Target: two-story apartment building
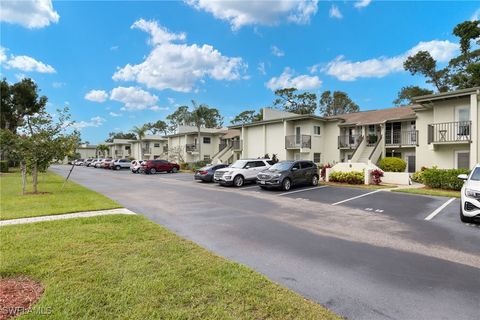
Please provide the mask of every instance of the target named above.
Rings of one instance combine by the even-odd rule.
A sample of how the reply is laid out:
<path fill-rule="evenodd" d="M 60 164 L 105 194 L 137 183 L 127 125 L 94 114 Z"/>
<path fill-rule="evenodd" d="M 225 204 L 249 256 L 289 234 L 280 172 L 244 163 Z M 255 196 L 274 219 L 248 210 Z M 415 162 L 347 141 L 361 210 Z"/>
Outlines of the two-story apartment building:
<path fill-rule="evenodd" d="M 168 139 L 158 135 L 146 135 L 142 140 L 141 145 L 139 140 L 121 139 L 114 139 L 113 141 L 106 144 L 109 148 L 108 156 L 114 159 L 129 158 L 150 160 L 160 158 L 167 158 L 167 153 L 168 149 L 167 144 Z"/>
<path fill-rule="evenodd" d="M 168 140 L 168 156 L 169 160 L 179 162 L 194 162 L 202 160 L 208 161 L 212 160 L 219 151 L 219 149 L 221 138 L 228 130 L 227 128 L 222 128 L 218 129 L 214 128 L 201 128 L 199 139 L 197 128 L 189 126 L 179 126 L 176 133 L 165 136 Z"/>
<path fill-rule="evenodd" d="M 478 136 L 479 128 L 479 87 L 465 90 L 419 97 L 414 105 L 408 106 L 360 112 L 330 117 L 323 117 L 312 115 L 301 115 L 265 108 L 263 120 L 247 124 L 231 126 L 230 128 L 240 130 L 240 154 L 242 158 L 255 158 L 268 154 L 276 154 L 279 159 L 302 159 L 311 160 L 317 163 L 329 163 L 348 162 L 375 165 L 382 157 L 389 156 L 399 157 L 407 161 L 407 172 L 414 172 L 424 166 L 428 167 L 437 166 L 441 168 L 469 168 L 480 161 L 480 149 Z"/>

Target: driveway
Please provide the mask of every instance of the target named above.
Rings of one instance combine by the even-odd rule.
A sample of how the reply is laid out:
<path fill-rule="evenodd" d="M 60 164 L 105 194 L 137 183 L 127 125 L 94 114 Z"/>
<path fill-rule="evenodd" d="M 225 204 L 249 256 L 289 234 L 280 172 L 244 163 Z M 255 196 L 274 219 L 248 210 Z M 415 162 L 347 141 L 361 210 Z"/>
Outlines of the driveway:
<path fill-rule="evenodd" d="M 194 182 L 189 174 L 134 175 L 128 172 L 76 167 L 70 179 L 108 196 L 133 211 L 139 213 L 214 252 L 225 257 L 247 265 L 308 298 L 319 302 L 342 316 L 353 319 L 476 319 L 480 308 L 480 227 L 461 223 L 458 218 L 458 201 L 440 197 L 415 196 L 381 191 L 333 187 L 301 188 L 287 192 L 262 190 L 253 185 L 247 185 L 241 189 L 227 188 L 212 184 Z M 70 167 L 57 165 L 51 170 L 65 176 Z M 431 220 L 424 219 L 437 211 Z"/>

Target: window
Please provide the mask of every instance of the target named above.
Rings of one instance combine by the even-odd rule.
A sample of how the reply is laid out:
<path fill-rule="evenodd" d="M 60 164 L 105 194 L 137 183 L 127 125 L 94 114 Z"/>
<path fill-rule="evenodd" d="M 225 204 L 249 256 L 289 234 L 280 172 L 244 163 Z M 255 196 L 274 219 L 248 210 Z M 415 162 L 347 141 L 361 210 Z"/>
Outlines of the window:
<path fill-rule="evenodd" d="M 262 161 L 255 161 L 255 167 L 263 167 L 267 165 Z"/>
<path fill-rule="evenodd" d="M 319 126 L 314 126 L 314 135 L 320 135 L 321 133 L 321 127 Z"/>
<path fill-rule="evenodd" d="M 300 169 L 300 163 L 298 162 L 294 164 L 292 168 L 292 169 L 296 168 L 294 169 Z"/>
<path fill-rule="evenodd" d="M 401 152 L 395 152 L 387 151 L 386 154 L 387 157 L 391 157 L 402 158 L 402 156 Z"/>
<path fill-rule="evenodd" d="M 249 161 L 251 162 L 248 162 L 246 163 L 244 168 L 248 167 L 250 168 L 254 168 L 255 166 L 255 162 Z M 236 166 L 231 166 L 234 167 Z"/>
<path fill-rule="evenodd" d="M 159 146 L 160 148 L 160 143 L 154 143 L 154 147 L 158 148 Z"/>
<path fill-rule="evenodd" d="M 130 146 L 125 146 L 125 150 L 130 150 Z"/>
<path fill-rule="evenodd" d="M 314 153 L 313 156 L 313 162 L 316 163 L 320 163 L 321 161 L 321 153 Z"/>
<path fill-rule="evenodd" d="M 210 159 L 210 155 L 204 155 L 204 161 L 209 161 Z"/>
<path fill-rule="evenodd" d="M 210 144 L 211 142 L 211 138 L 209 137 L 203 137 L 203 143 L 206 144 Z"/>
<path fill-rule="evenodd" d="M 470 152 L 468 151 L 456 151 L 455 154 L 455 165 L 456 169 L 470 169 Z"/>
<path fill-rule="evenodd" d="M 301 165 L 302 169 L 305 169 L 313 167 L 313 163 L 309 162 L 301 162 Z"/>

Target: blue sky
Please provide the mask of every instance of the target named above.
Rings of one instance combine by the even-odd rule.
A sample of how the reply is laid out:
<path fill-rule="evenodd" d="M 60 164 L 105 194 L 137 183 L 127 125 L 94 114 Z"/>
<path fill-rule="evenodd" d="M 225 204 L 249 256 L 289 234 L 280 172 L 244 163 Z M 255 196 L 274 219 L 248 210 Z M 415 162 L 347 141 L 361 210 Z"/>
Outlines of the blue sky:
<path fill-rule="evenodd" d="M 406 56 L 419 50 L 428 50 L 439 61 L 446 63 L 458 50 L 457 39 L 450 34 L 455 25 L 479 15 L 479 2 L 451 2 L 323 1 L 305 1 L 217 2 L 198 0 L 161 2 L 157 1 L 49 2 L 51 1 L 1 1 L 1 48 L 0 57 L 1 75 L 12 83 L 25 76 L 34 79 L 49 99 L 49 111 L 68 104 L 84 140 L 94 143 L 103 141 L 111 131 L 127 131 L 133 126 L 164 118 L 179 105 L 189 104 L 192 99 L 220 109 L 227 125 L 231 117 L 246 109 L 256 109 L 271 105 L 276 87 L 294 86 L 318 93 L 328 90 L 345 90 L 363 110 L 391 107 L 399 89 L 406 85 L 424 85 L 424 79 L 412 76 L 402 70 L 401 65 Z"/>

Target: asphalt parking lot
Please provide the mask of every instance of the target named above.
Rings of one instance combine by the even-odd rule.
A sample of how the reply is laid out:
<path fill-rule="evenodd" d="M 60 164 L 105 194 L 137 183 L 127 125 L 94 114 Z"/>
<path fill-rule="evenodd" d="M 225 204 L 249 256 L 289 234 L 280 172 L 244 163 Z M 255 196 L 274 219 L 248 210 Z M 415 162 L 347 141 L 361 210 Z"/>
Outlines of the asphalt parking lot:
<path fill-rule="evenodd" d="M 71 179 L 106 195 L 133 210 L 220 255 L 247 265 L 284 285 L 350 319 L 473 319 L 477 317 L 480 306 L 480 226 L 461 223 L 458 216 L 458 199 L 410 195 L 385 191 L 326 186 L 296 188 L 288 192 L 263 190 L 251 183 L 239 189 L 194 181 L 192 174 L 179 174 L 134 175 L 127 171 L 113 171 L 81 167 L 74 170 Z M 58 166 L 51 169 L 62 175 L 67 175 L 68 167 Z M 435 213 L 431 220 L 424 220 Z"/>

